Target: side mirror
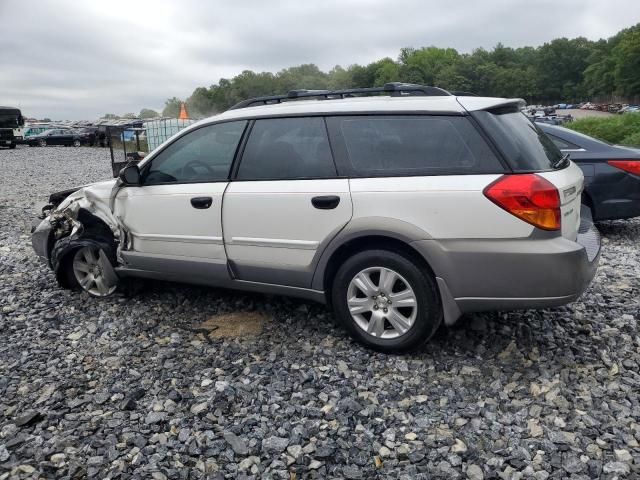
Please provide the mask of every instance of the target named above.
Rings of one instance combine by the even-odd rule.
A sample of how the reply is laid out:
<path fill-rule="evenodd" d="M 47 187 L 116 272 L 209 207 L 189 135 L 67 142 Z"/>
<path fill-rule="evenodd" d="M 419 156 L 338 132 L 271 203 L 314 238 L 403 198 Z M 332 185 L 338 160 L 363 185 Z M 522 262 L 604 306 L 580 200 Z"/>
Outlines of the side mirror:
<path fill-rule="evenodd" d="M 136 186 L 140 185 L 140 172 L 138 166 L 135 164 L 128 164 L 120 171 L 119 176 L 120 180 L 126 185 L 131 186 Z"/>

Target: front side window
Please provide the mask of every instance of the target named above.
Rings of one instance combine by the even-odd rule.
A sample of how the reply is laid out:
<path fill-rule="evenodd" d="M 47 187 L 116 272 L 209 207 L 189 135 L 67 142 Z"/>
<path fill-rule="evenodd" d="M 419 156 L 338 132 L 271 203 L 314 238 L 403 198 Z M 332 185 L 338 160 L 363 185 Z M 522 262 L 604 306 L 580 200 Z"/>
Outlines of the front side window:
<path fill-rule="evenodd" d="M 480 135 L 466 118 L 455 116 L 380 116 L 334 117 L 330 119 L 331 130 L 338 138 L 347 159 L 346 168 L 349 175 L 361 176 L 462 174 L 471 173 L 493 173 L 502 172 L 504 168 Z"/>
<path fill-rule="evenodd" d="M 238 121 L 211 125 L 199 128 L 190 132 L 176 140 L 151 160 L 151 164 L 143 174 L 143 184 L 182 183 L 207 182 L 228 180 L 229 170 L 237 147 L 246 125 L 246 121 Z"/>
<path fill-rule="evenodd" d="M 241 180 L 321 178 L 328 178 L 336 175 L 335 169 L 323 118 L 318 117 L 290 118 L 262 119 L 256 120 L 247 141 L 239 168 L 237 178 Z"/>

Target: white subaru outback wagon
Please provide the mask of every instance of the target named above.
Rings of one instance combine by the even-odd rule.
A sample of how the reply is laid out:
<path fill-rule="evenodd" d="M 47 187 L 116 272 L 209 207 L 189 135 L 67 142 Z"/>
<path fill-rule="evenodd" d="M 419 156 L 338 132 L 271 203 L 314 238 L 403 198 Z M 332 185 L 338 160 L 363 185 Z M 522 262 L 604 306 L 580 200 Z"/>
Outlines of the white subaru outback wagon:
<path fill-rule="evenodd" d="M 599 258 L 600 238 L 590 219 L 580 213 L 583 175 L 521 111 L 522 100 L 455 95 L 435 87 L 393 83 L 379 88 L 333 91 L 292 91 L 288 95 L 250 99 L 221 114 L 207 118 L 178 133 L 137 165 L 129 164 L 118 178 L 53 195 L 31 239 L 36 252 L 48 262 L 63 286 L 80 288 L 97 297 L 112 294 L 122 277 L 146 277 L 296 296 L 328 303 L 349 332 L 363 344 L 389 353 L 414 349 L 430 338 L 442 322 L 451 325 L 465 312 L 559 306 L 575 300 L 593 279 Z"/>

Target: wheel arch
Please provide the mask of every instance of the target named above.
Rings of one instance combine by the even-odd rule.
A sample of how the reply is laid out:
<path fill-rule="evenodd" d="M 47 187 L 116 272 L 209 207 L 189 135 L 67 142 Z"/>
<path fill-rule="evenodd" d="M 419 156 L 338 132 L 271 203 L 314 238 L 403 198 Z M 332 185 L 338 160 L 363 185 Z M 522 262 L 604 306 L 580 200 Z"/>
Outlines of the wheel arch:
<path fill-rule="evenodd" d="M 79 236 L 75 238 L 66 237 L 56 240 L 50 238 L 49 247 L 49 256 L 51 266 L 57 278 L 61 285 L 68 287 L 68 279 L 64 273 L 73 252 L 84 246 L 95 246 L 103 249 L 112 265 L 117 265 L 116 257 L 117 243 L 112 231 L 104 221 L 89 211 L 81 208 L 78 212 L 77 220 L 82 224 L 83 229 Z"/>
<path fill-rule="evenodd" d="M 411 257 L 433 275 L 433 270 L 425 257 L 417 250 L 410 243 L 417 240 L 426 240 L 432 238 L 428 233 L 412 224 L 399 220 L 379 217 L 362 219 L 352 222 L 348 225 L 327 245 L 317 263 L 312 282 L 312 288 L 326 293 L 330 290 L 331 282 L 341 262 L 349 256 L 363 250 L 379 249 L 395 251 Z"/>

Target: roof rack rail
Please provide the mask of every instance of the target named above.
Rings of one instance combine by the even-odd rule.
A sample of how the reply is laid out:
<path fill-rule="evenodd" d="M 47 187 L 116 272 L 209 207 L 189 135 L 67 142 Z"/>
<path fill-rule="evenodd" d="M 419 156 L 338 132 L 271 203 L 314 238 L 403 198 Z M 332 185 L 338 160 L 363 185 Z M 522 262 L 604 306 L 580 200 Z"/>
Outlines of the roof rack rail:
<path fill-rule="evenodd" d="M 453 95 L 448 91 L 438 87 L 396 82 L 390 82 L 381 87 L 360 88 L 333 90 L 291 90 L 285 95 L 265 96 L 247 99 L 232 106 L 229 110 L 244 108 L 257 105 L 262 105 L 275 104 L 303 98 L 316 98 L 319 100 L 341 99 L 358 96 L 365 96 L 377 94 L 386 94 L 392 96 L 406 96 L 410 95 L 429 96 L 448 96 Z"/>

